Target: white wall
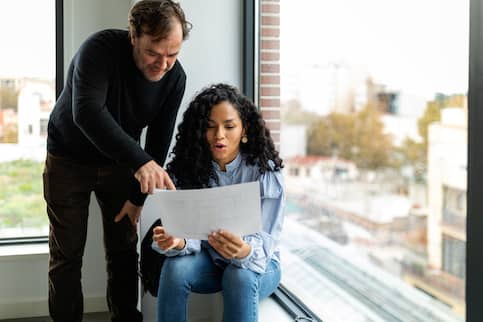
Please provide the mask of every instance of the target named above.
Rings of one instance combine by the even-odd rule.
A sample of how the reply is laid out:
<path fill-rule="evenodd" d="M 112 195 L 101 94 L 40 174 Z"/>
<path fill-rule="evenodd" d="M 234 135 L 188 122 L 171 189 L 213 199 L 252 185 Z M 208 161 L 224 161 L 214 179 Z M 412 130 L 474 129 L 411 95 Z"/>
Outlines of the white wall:
<path fill-rule="evenodd" d="M 187 74 L 187 86 L 181 113 L 195 93 L 208 84 L 222 81 L 241 87 L 242 55 L 242 0 L 180 0 L 189 21 L 193 22 L 193 29 L 189 38 L 184 44 L 179 58 Z M 47 296 L 47 268 L 48 256 L 45 244 L 37 254 L 17 255 L 4 255 L 0 251 L 0 319 L 48 315 Z M 64 39 L 65 45 L 64 54 L 65 72 L 71 58 L 83 40 L 92 32 L 109 27 L 127 28 L 127 14 L 131 5 L 132 0 L 64 0 Z M 100 211 L 94 196 L 91 201 L 88 236 L 84 259 L 83 274 L 83 288 L 85 299 L 85 311 L 90 312 L 107 310 L 104 297 L 106 281 L 105 264 L 101 230 Z M 30 247 L 23 250 L 29 252 Z"/>
<path fill-rule="evenodd" d="M 88 35 L 96 31 L 107 28 L 113 28 L 126 29 L 128 24 L 127 22 L 128 12 L 131 6 L 134 1 L 128 0 L 104 0 L 100 1 L 92 0 L 64 0 L 64 72 L 67 72 L 68 66 L 72 57 L 80 45 Z"/>
<path fill-rule="evenodd" d="M 243 19 L 242 0 L 181 0 L 180 2 L 185 11 L 187 19 L 194 25 L 189 38 L 185 43 L 179 57 L 184 67 L 188 77 L 185 99 L 182 103 L 187 103 L 201 87 L 217 82 L 227 82 L 237 86 L 241 86 L 242 76 L 242 53 Z"/>
<path fill-rule="evenodd" d="M 242 82 L 243 15 L 242 0 L 180 0 L 181 5 L 185 12 L 187 20 L 194 24 L 189 37 L 185 42 L 179 56 L 179 60 L 184 68 L 187 75 L 186 91 L 178 118 L 178 125 L 184 111 L 191 100 L 203 87 L 219 82 L 226 82 L 241 88 Z"/>

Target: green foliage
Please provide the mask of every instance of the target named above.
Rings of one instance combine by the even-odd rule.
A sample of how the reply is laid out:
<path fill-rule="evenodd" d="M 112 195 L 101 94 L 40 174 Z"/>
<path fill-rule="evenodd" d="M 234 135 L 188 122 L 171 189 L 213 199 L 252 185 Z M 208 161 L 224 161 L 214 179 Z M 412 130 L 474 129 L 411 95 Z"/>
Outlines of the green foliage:
<path fill-rule="evenodd" d="M 293 99 L 283 103 L 281 116 L 282 120 L 285 124 L 298 125 L 309 125 L 321 118 L 315 113 L 308 112 L 303 110 L 300 101 Z"/>
<path fill-rule="evenodd" d="M 355 119 L 353 115 L 335 113 L 331 113 L 325 117 L 321 118 L 310 127 L 308 133 L 308 153 L 311 155 L 322 155 L 329 156 L 336 152 L 340 158 L 341 157 L 350 159 L 351 148 L 355 143 Z"/>
<path fill-rule="evenodd" d="M 18 109 L 18 103 L 17 105 L 18 97 L 18 91 L 12 88 L 8 87 L 2 87 L 4 88 L 0 88 L 0 108 L 6 109 L 9 108 L 13 108 L 16 112 Z"/>
<path fill-rule="evenodd" d="M 377 169 L 387 167 L 398 168 L 409 165 L 414 171 L 415 180 L 423 181 L 427 170 L 427 159 L 428 127 L 431 123 L 441 121 L 441 110 L 446 107 L 466 107 L 466 94 L 448 95 L 438 94 L 433 101 L 428 101 L 424 114 L 418 121 L 418 132 L 423 139 L 421 143 L 407 138 L 401 147 L 394 147 L 390 136 L 384 133 L 384 128 L 380 114 L 375 107 L 369 104 L 362 110 L 353 114 L 344 114 L 332 113 L 324 117 L 315 116 L 302 110 L 298 101 L 292 101 L 287 103 L 284 121 L 295 123 L 303 123 L 309 125 L 307 141 L 308 154 L 328 156 L 336 155 L 341 158 L 354 161 L 360 169 Z"/>
<path fill-rule="evenodd" d="M 422 117 L 418 120 L 418 130 L 420 135 L 423 139 L 423 144 L 425 149 L 427 148 L 428 138 L 428 127 L 431 123 L 441 121 L 441 109 L 448 107 L 459 107 L 464 108 L 467 104 L 467 99 L 466 95 L 462 94 L 447 95 L 441 94 L 437 94 L 433 100 L 428 102 L 424 113 Z"/>
<path fill-rule="evenodd" d="M 421 182 L 425 181 L 425 176 L 427 169 L 427 155 L 424 143 L 417 142 L 407 137 L 402 146 L 398 150 L 398 152 L 401 157 L 397 165 L 401 167 L 408 165 L 414 170 L 414 177 L 416 181 Z"/>
<path fill-rule="evenodd" d="M 423 148 L 427 149 L 428 137 L 428 130 L 429 124 L 435 122 L 440 121 L 441 117 L 441 112 L 442 104 L 437 101 L 428 102 L 424 113 L 422 117 L 418 121 L 418 129 L 419 133 L 423 140 Z"/>
<path fill-rule="evenodd" d="M 401 150 L 404 154 L 404 163 L 410 164 L 414 164 L 425 160 L 426 155 L 425 151 L 422 150 L 422 143 L 419 143 L 409 138 L 406 138 L 402 145 Z"/>
<path fill-rule="evenodd" d="M 2 143 L 18 143 L 18 129 L 17 124 L 11 124 L 4 129 L 5 133 L 3 137 Z"/>
<path fill-rule="evenodd" d="M 27 227 L 42 227 L 48 225 L 48 219 L 45 210 L 45 204 L 43 198 L 41 174 L 43 170 L 43 163 L 27 160 L 17 160 L 13 161 L 0 163 L 0 200 L 0 228 Z"/>
<path fill-rule="evenodd" d="M 419 135 L 423 138 L 421 144 L 410 139 L 406 139 L 402 147 L 397 151 L 401 156 L 399 166 L 410 165 L 414 170 L 415 179 L 419 181 L 423 181 L 427 170 L 428 129 L 430 124 L 441 120 L 441 109 L 448 107 L 465 107 L 467 103 L 466 100 L 466 95 L 462 94 L 449 95 L 437 94 L 434 99 L 434 100 L 427 102 L 425 111 L 417 123 Z"/>
<path fill-rule="evenodd" d="M 312 124 L 308 131 L 308 153 L 312 155 L 323 155 L 328 156 L 336 154 L 339 157 L 356 162 L 358 167 L 366 169 L 374 169 L 383 168 L 391 165 L 390 155 L 393 149 L 390 137 L 384 133 L 384 126 L 380 118 L 379 112 L 372 106 L 368 105 L 364 109 L 357 113 L 353 114 L 346 114 L 332 113 L 320 119 Z"/>
<path fill-rule="evenodd" d="M 358 149 L 359 153 L 355 161 L 359 167 L 366 169 L 376 169 L 391 166 L 390 156 L 394 149 L 391 138 L 390 136 L 384 133 L 384 125 L 381 120 L 381 116 L 374 106 L 369 105 L 356 114 L 356 126 L 357 132 L 355 145 Z"/>

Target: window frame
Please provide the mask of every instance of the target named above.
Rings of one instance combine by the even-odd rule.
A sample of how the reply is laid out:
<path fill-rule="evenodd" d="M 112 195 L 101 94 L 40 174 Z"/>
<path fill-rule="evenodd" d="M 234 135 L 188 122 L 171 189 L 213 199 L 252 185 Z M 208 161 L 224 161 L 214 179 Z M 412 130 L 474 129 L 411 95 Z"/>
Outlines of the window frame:
<path fill-rule="evenodd" d="M 55 42 L 56 50 L 56 58 L 55 56 L 56 64 L 56 79 L 55 81 L 56 99 L 59 97 L 64 85 L 64 0 L 55 0 L 55 26 L 56 38 Z"/>
<path fill-rule="evenodd" d="M 259 39 L 257 29 L 259 25 L 259 10 L 260 0 L 250 0 L 248 1 L 243 1 L 243 38 L 242 77 L 242 92 L 254 102 L 257 107 L 258 105 L 258 84 L 257 79 L 258 71 L 259 49 Z"/>
<path fill-rule="evenodd" d="M 248 0 L 242 2 L 243 8 L 243 41 L 242 76 L 242 92 L 254 102 L 259 109 L 259 82 L 258 78 L 259 72 L 259 52 L 260 40 L 258 31 L 260 26 L 260 10 L 261 0 Z M 309 321 L 322 322 L 304 303 L 283 285 L 279 285 L 277 289 L 271 296 L 295 321 Z"/>
<path fill-rule="evenodd" d="M 483 24 L 481 18 L 483 14 L 483 4 L 478 0 L 470 0 L 470 8 L 469 13 L 470 17 L 469 44 L 469 73 L 468 96 L 468 130 L 467 209 L 466 278 L 466 322 L 478 322 L 481 318 L 481 307 L 480 299 L 483 294 L 483 259 L 481 255 L 480 247 L 483 243 L 483 202 L 481 196 L 483 192 L 483 166 L 481 159 L 483 152 L 483 142 L 480 138 L 483 134 L 482 123 L 483 125 L 483 113 L 480 108 L 483 104 L 483 80 L 482 76 L 483 68 Z"/>
<path fill-rule="evenodd" d="M 63 88 L 64 78 L 64 25 L 63 27 L 64 19 L 64 7 L 63 0 L 55 0 L 55 40 L 55 87 L 56 99 L 58 98 Z M 37 236 L 21 237 L 0 238 L 0 246 L 22 245 L 29 244 L 43 244 L 48 243 L 48 236 L 44 235 Z"/>

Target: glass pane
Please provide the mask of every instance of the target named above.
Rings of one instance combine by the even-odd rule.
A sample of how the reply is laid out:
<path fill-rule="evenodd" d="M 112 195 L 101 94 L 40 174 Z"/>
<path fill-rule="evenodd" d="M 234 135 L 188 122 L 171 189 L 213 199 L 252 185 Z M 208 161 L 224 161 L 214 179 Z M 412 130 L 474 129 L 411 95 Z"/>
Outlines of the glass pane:
<path fill-rule="evenodd" d="M 464 321 L 465 295 L 467 120 L 469 0 L 409 0 L 403 1 L 361 0 L 280 0 L 280 39 L 281 119 L 280 150 L 283 158 L 287 201 L 283 240 L 283 283 L 325 321 Z"/>
<path fill-rule="evenodd" d="M 47 122 L 55 100 L 55 0 L 0 0 L 0 29 L 2 30 L 3 44 L 0 54 L 0 218 L 0 238 L 4 238 L 48 235 L 48 220 L 42 195 L 42 180 L 41 176 L 45 157 L 45 149 Z"/>

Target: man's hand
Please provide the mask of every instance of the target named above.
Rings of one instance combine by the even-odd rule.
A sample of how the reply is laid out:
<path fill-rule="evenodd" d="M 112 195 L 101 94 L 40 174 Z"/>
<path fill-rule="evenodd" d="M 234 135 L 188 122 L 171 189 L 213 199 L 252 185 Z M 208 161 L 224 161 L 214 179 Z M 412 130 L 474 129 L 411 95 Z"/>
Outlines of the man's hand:
<path fill-rule="evenodd" d="M 238 236 L 229 232 L 225 230 L 221 230 L 211 233 L 208 237 L 208 243 L 222 256 L 227 259 L 241 259 L 249 255 L 251 250 L 251 246 Z"/>
<path fill-rule="evenodd" d="M 153 229 L 153 239 L 161 249 L 165 251 L 173 248 L 178 250 L 182 250 L 183 249 L 185 245 L 185 241 L 184 239 L 176 238 L 168 234 L 162 226 L 158 226 Z"/>
<path fill-rule="evenodd" d="M 129 218 L 133 226 L 136 226 L 139 220 L 140 214 L 141 216 L 142 206 L 137 206 L 133 204 L 128 200 L 127 200 L 120 211 L 116 216 L 114 220 L 116 223 L 120 221 L 127 215 Z"/>
<path fill-rule="evenodd" d="M 147 193 L 152 194 L 155 188 L 162 189 L 176 190 L 175 186 L 169 176 L 164 169 L 157 164 L 153 159 L 139 168 L 134 174 L 135 178 L 139 181 L 141 188 L 141 193 Z"/>

